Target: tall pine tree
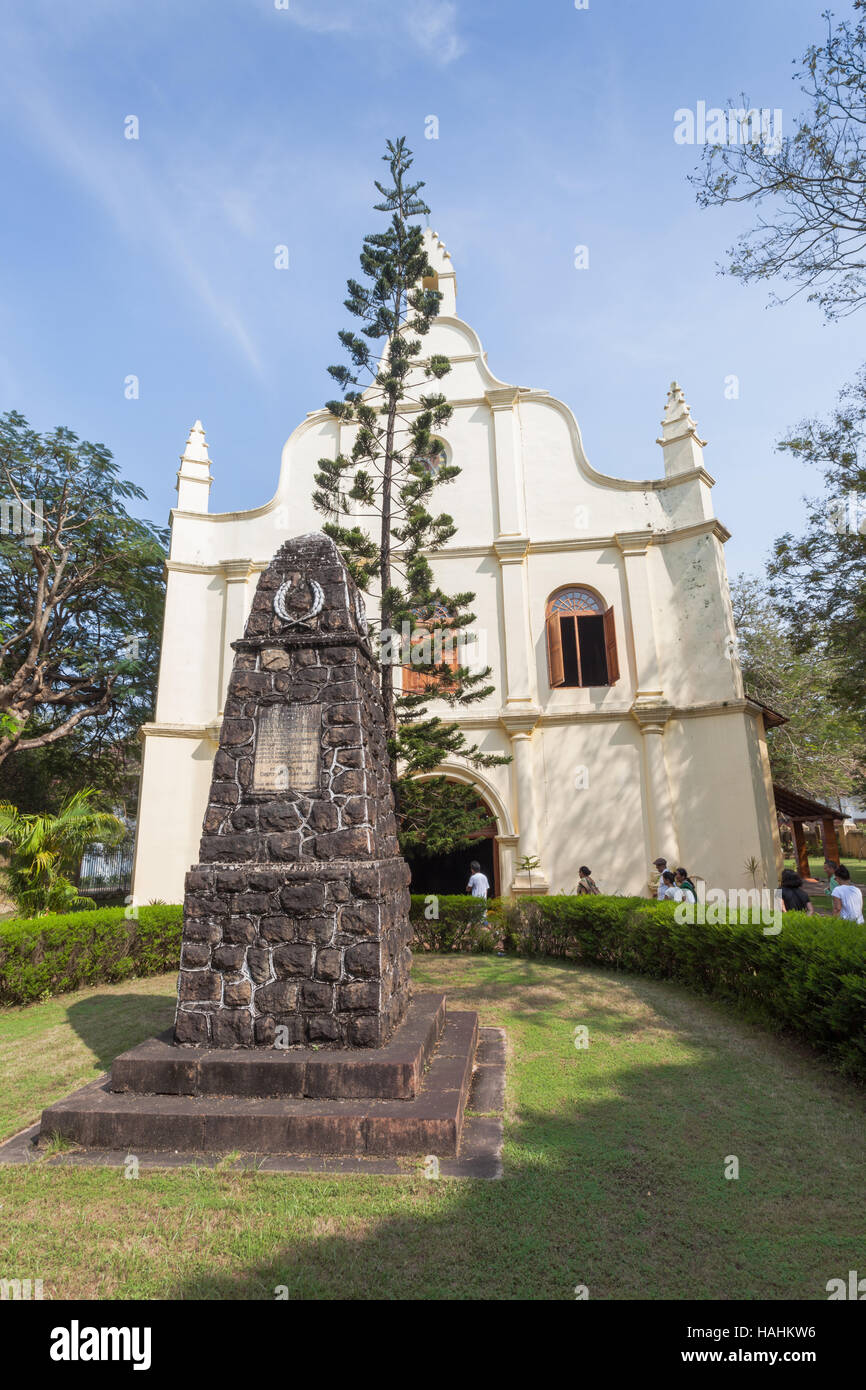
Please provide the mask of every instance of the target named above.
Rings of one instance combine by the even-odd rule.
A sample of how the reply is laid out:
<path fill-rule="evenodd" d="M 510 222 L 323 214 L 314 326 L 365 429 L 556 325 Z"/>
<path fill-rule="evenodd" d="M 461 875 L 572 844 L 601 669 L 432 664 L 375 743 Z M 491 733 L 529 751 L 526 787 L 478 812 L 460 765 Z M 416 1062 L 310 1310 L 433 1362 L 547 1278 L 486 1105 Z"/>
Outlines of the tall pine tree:
<path fill-rule="evenodd" d="M 326 404 L 335 418 L 356 425 L 351 454 L 320 459 L 313 504 L 327 519 L 323 529 L 334 539 L 361 589 L 375 592 L 379 615 L 371 614 L 371 632 L 380 645 L 382 692 L 401 845 L 406 853 L 437 854 L 460 848 L 489 824 L 489 816 L 471 788 L 432 774 L 447 757 L 458 756 L 478 768 L 509 761 L 468 744 L 458 724 L 430 714 L 425 705 L 431 698 L 461 708 L 491 694 L 490 667 L 477 672 L 464 665 L 466 631 L 475 620 L 470 592 L 447 595 L 437 584 L 427 556 L 445 545 L 457 532 L 451 515 L 431 511 L 434 490 L 455 480 L 462 470 L 446 461 L 436 438 L 453 413 L 444 395 L 426 388 L 450 372 L 449 358 L 437 354 L 421 359 L 422 342 L 438 312 L 442 294 L 421 282 L 432 277 L 421 226 L 409 219 L 430 213 L 419 193 L 424 183 L 406 181 L 413 157 L 403 138 L 385 145 L 392 186 L 374 183 L 382 199 L 374 209 L 389 216 L 387 229 L 365 236 L 359 261 L 366 284 L 350 278 L 345 306 L 361 324 L 360 333 L 344 329 L 338 334 L 351 364 L 328 367 L 343 396 Z M 395 691 L 394 665 L 410 666 L 414 674 L 401 692 Z M 378 535 L 371 535 L 364 525 L 377 525 Z"/>

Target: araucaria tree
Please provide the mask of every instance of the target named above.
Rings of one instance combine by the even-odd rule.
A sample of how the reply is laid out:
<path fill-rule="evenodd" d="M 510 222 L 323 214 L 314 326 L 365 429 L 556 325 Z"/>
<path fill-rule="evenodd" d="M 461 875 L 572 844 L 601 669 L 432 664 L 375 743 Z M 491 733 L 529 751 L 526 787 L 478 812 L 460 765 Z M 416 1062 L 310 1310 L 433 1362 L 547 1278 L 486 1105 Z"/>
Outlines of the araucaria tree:
<path fill-rule="evenodd" d="M 425 703 L 433 698 L 453 707 L 468 705 L 491 694 L 490 669 L 474 670 L 464 664 L 466 631 L 476 617 L 469 609 L 473 593 L 445 594 L 436 582 L 427 556 L 447 543 L 457 531 L 451 515 L 432 511 L 435 490 L 454 481 L 462 470 L 446 460 L 436 439 L 453 410 L 436 386 L 451 369 L 447 357 L 433 354 L 422 359 L 422 343 L 438 312 L 441 294 L 423 281 L 433 279 L 420 224 L 409 221 L 430 211 L 418 194 L 424 183 L 406 181 L 413 157 L 402 138 L 385 146 L 392 186 L 374 183 L 383 200 L 374 207 L 389 217 L 387 229 L 365 236 L 360 261 L 365 284 L 350 278 L 345 306 L 362 327 L 338 333 L 351 364 L 328 367 L 343 396 L 326 404 L 334 417 L 355 427 L 351 453 L 320 459 L 313 504 L 327 519 L 323 529 L 335 540 L 361 589 L 377 596 L 379 615 L 371 614 L 371 633 L 379 641 L 381 682 L 401 843 L 404 850 L 432 854 L 464 846 L 489 821 L 471 790 L 432 773 L 449 757 L 457 756 L 480 768 L 508 760 L 468 744 L 458 724 L 429 714 Z M 410 691 L 395 691 L 394 665 L 410 666 L 413 674 Z"/>
<path fill-rule="evenodd" d="M 145 496 L 137 486 L 120 478 L 118 467 L 105 447 L 81 441 L 65 427 L 40 436 L 17 411 L 0 418 L 0 765 L 13 753 L 48 748 L 98 725 L 119 746 L 146 715 L 155 673 L 163 592 L 164 532 L 129 515 L 125 503 Z"/>

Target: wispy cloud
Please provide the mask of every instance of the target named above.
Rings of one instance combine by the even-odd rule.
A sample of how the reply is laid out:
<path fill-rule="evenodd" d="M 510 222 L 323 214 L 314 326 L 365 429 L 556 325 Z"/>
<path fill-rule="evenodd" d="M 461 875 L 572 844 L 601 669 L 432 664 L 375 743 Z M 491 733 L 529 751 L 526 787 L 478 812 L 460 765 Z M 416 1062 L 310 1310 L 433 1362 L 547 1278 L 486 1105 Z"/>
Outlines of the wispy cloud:
<path fill-rule="evenodd" d="M 454 0 L 391 0 L 291 0 L 287 16 L 300 27 L 314 32 L 340 34 L 355 38 L 367 34 L 378 40 L 388 33 L 396 33 L 400 41 L 407 41 L 435 63 L 445 66 L 461 56 L 467 47 L 458 30 L 458 9 Z"/>
<path fill-rule="evenodd" d="M 5 83 L 5 93 L 27 133 L 27 138 L 103 207 L 132 246 L 146 245 L 182 282 L 234 344 L 256 374 L 262 374 L 262 359 L 240 314 L 214 286 L 202 260 L 202 241 L 183 215 L 183 195 L 173 187 L 165 166 L 157 179 L 139 159 L 134 177 L 130 177 L 130 159 L 139 151 L 118 137 L 114 148 L 88 130 L 83 122 L 71 123 L 69 112 L 53 106 L 43 84 L 20 72 Z M 240 208 L 224 208 L 227 222 L 236 223 L 245 216 Z"/>

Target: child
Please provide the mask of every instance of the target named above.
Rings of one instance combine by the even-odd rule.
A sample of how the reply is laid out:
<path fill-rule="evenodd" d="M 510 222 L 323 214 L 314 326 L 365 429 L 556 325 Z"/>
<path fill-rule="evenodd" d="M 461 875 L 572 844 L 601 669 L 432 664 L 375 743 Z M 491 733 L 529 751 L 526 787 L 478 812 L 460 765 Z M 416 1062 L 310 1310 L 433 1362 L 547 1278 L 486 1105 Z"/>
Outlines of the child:
<path fill-rule="evenodd" d="M 674 873 L 670 870 L 666 870 L 661 873 L 660 888 L 660 896 L 659 900 L 671 900 L 677 902 L 682 902 L 684 895 L 682 889 L 677 885 Z"/>

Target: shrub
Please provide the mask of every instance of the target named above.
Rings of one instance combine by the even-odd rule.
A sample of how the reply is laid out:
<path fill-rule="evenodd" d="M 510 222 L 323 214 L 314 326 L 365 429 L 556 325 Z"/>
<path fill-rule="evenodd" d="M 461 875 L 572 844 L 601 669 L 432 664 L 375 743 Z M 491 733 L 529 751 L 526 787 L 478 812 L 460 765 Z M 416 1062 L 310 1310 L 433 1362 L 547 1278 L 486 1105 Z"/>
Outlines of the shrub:
<path fill-rule="evenodd" d="M 489 952 L 495 950 L 499 938 L 502 908 L 498 900 L 482 900 L 465 895 L 412 895 L 410 917 L 414 932 L 413 949 L 418 952 L 425 951 L 447 952 L 456 951 L 472 951 Z M 437 917 L 429 917 L 425 914 L 435 903 Z M 488 927 L 483 926 L 485 905 L 487 909 Z"/>
<path fill-rule="evenodd" d="M 117 845 L 126 833 L 125 825 L 113 815 L 98 808 L 98 793 L 92 788 L 83 788 L 67 797 L 56 816 L 50 813 L 22 814 L 10 803 L 0 803 L 0 837 L 10 845 L 9 862 L 5 871 L 7 888 L 20 911 L 35 915 L 51 913 L 56 914 L 95 907 L 93 900 L 81 895 L 69 877 L 86 847 L 96 842 Z"/>
<path fill-rule="evenodd" d="M 179 967 L 183 909 L 179 906 L 138 907 L 136 917 L 126 917 L 124 907 L 48 915 L 33 919 L 13 919 L 0 923 L 0 1005 L 21 1004 L 98 983 L 114 983 L 129 978 L 162 973 Z"/>
<path fill-rule="evenodd" d="M 505 908 L 505 947 L 525 953 L 561 956 L 683 983 L 697 991 L 734 1002 L 753 1017 L 794 1034 L 823 1050 L 845 1071 L 866 1077 L 866 930 L 836 918 L 786 912 L 779 935 L 764 935 L 763 927 L 732 911 L 722 923 L 678 923 L 673 903 L 588 895 L 517 900 Z"/>

